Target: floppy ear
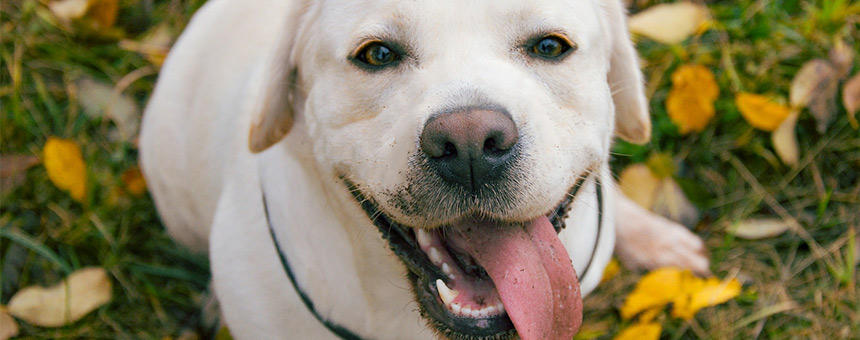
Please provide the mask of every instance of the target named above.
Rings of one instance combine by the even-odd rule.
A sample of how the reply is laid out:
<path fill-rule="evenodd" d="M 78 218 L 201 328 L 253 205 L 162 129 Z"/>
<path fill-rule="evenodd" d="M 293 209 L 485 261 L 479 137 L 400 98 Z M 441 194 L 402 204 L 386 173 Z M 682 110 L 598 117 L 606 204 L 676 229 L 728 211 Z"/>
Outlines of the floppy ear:
<path fill-rule="evenodd" d="M 620 0 L 605 0 L 604 4 L 607 11 L 609 30 L 611 42 L 610 53 L 610 67 L 607 79 L 612 93 L 616 114 L 615 130 L 616 135 L 629 142 L 641 144 L 650 141 L 651 127 L 647 99 L 644 93 L 644 86 L 637 53 L 630 39 L 627 27 L 626 12 Z"/>
<path fill-rule="evenodd" d="M 293 48 L 298 16 L 291 12 L 290 18 L 278 39 L 275 49 L 265 62 L 263 70 L 266 74 L 262 78 L 262 95 L 253 112 L 248 140 L 250 149 L 254 154 L 263 151 L 281 140 L 290 130 L 294 121 L 294 108 L 293 104 L 296 90 L 296 85 L 298 72 L 294 60 Z"/>

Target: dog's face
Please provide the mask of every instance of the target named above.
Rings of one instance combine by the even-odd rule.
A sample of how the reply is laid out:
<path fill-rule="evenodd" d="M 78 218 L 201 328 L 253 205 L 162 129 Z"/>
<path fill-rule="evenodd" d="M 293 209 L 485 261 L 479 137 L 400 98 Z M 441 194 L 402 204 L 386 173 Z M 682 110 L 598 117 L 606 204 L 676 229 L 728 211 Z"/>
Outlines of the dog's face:
<path fill-rule="evenodd" d="M 290 128 L 293 112 L 313 139 L 313 150 L 320 168 L 341 178 L 376 223 L 401 232 L 390 240 L 409 269 L 412 284 L 423 313 L 434 327 L 450 337 L 495 337 L 513 334 L 515 328 L 524 337 L 566 336 L 577 329 L 581 315 L 578 287 L 566 253 L 547 255 L 542 251 L 562 246 L 545 231 L 559 228 L 576 182 L 607 162 L 612 134 L 639 141 L 647 139 L 649 130 L 638 70 L 619 4 L 614 1 L 373 1 L 322 1 L 302 6 L 284 46 L 281 77 L 274 80 L 272 97 L 251 132 L 251 147 L 260 150 L 278 140 Z M 540 270 L 522 269 L 520 276 L 509 272 L 519 267 L 536 267 Z M 518 287 L 517 279 L 542 289 Z"/>

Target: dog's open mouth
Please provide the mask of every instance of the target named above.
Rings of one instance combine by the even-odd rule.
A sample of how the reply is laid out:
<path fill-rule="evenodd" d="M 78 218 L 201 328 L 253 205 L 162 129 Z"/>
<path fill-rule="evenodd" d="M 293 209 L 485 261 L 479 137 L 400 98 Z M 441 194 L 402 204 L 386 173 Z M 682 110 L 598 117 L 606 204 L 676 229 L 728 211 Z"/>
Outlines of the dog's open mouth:
<path fill-rule="evenodd" d="M 576 334 L 582 319 L 582 303 L 578 280 L 567 252 L 556 234 L 565 227 L 564 221 L 576 194 L 584 179 L 579 180 L 552 211 L 530 220 L 514 223 L 493 221 L 470 216 L 443 227 L 432 229 L 413 228 L 400 225 L 381 211 L 375 203 L 348 180 L 344 180 L 352 194 L 388 241 L 391 248 L 409 270 L 408 277 L 423 315 L 435 329 L 451 339 L 505 339 L 517 334 L 523 339 L 569 339 Z"/>

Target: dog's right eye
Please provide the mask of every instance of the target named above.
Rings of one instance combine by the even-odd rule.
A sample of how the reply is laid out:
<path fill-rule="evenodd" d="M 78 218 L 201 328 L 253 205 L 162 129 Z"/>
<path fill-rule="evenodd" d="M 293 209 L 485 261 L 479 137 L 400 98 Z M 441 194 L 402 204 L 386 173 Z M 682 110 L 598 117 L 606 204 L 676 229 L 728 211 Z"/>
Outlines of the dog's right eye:
<path fill-rule="evenodd" d="M 395 65 L 401 58 L 400 54 L 393 48 L 388 45 L 378 41 L 374 41 L 365 44 L 359 48 L 353 59 L 361 66 L 373 69 L 377 69 Z"/>

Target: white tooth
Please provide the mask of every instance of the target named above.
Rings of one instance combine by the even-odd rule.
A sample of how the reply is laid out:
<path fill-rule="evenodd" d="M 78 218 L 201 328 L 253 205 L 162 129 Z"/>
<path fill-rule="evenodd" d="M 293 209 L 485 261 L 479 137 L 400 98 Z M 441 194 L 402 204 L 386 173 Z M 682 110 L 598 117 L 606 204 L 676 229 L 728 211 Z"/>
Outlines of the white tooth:
<path fill-rule="evenodd" d="M 429 246 L 432 241 L 432 238 L 431 233 L 423 229 L 417 229 L 415 230 L 416 238 L 417 242 L 422 246 Z"/>
<path fill-rule="evenodd" d="M 505 312 L 505 310 L 503 305 L 500 301 L 496 306 L 497 311 L 500 313 L 500 314 Z"/>
<path fill-rule="evenodd" d="M 472 317 L 477 318 L 481 317 L 481 312 L 478 310 L 473 310 L 471 314 Z"/>
<path fill-rule="evenodd" d="M 460 314 L 461 312 L 461 306 L 459 304 L 455 303 L 453 303 L 452 305 L 451 303 L 451 308 L 455 313 L 456 314 Z"/>
<path fill-rule="evenodd" d="M 457 296 L 459 292 L 453 289 L 451 289 L 440 279 L 436 279 L 436 287 L 441 299 L 445 305 L 449 305 Z"/>
<path fill-rule="evenodd" d="M 495 315 L 497 312 L 497 308 L 494 306 L 490 306 L 486 308 L 485 307 L 486 314 L 487 316 L 491 315 Z"/>
<path fill-rule="evenodd" d="M 463 307 L 462 310 L 462 314 L 465 316 L 471 316 L 472 312 L 472 309 L 469 307 Z"/>
<path fill-rule="evenodd" d="M 439 252 L 435 247 L 430 247 L 428 253 L 430 259 L 433 263 L 438 265 L 441 261 L 441 256 Z"/>
<path fill-rule="evenodd" d="M 450 276 L 451 275 L 451 271 L 450 267 L 447 263 L 443 263 L 441 268 L 444 273 Z"/>

